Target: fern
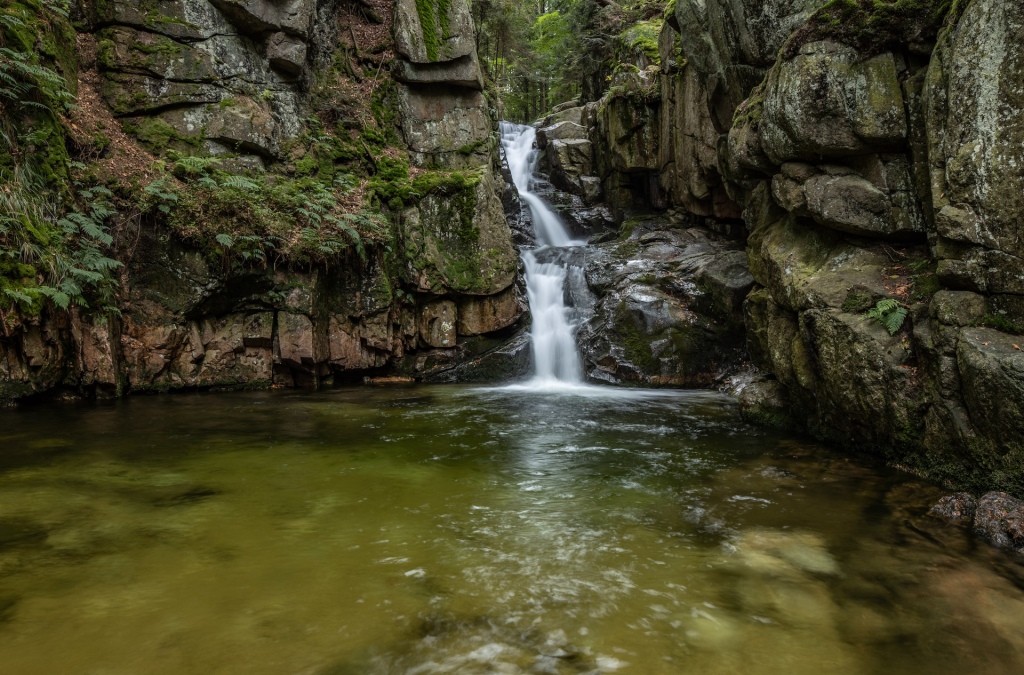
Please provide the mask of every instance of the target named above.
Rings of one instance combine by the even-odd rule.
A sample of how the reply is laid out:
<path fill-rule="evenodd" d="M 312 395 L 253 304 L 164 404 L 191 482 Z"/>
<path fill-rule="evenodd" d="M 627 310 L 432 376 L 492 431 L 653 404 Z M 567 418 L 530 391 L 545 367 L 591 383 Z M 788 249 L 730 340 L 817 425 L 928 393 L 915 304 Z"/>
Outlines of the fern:
<path fill-rule="evenodd" d="M 252 192 L 258 191 L 259 187 L 258 183 L 244 176 L 232 174 L 224 177 L 220 182 L 220 186 L 224 188 L 237 189 Z"/>
<path fill-rule="evenodd" d="M 207 174 L 216 168 L 220 165 L 220 160 L 214 157 L 202 157 L 187 155 L 179 158 L 175 161 L 172 170 L 175 175 L 183 178 L 187 178 L 191 177 L 196 178 Z"/>
<path fill-rule="evenodd" d="M 890 335 L 894 335 L 901 330 L 904 324 L 908 313 L 907 308 L 894 299 L 887 298 L 878 301 L 875 306 L 867 311 L 867 317 L 877 321 L 884 326 Z"/>

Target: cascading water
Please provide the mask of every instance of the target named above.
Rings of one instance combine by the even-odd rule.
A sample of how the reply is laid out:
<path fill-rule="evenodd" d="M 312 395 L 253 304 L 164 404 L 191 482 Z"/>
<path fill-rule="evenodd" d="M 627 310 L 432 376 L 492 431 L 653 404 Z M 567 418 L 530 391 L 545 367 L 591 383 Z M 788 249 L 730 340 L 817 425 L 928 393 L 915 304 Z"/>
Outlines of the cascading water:
<path fill-rule="evenodd" d="M 581 387 L 583 376 L 582 364 L 575 343 L 574 330 L 565 301 L 565 288 L 569 268 L 554 262 L 540 262 L 534 250 L 525 250 L 523 254 L 528 299 L 532 315 L 531 338 L 535 369 L 534 376 L 527 388 L 534 389 L 560 389 Z M 572 239 L 558 215 L 538 196 L 531 192 L 531 183 L 539 153 L 534 147 L 536 132 L 533 127 L 503 122 L 501 126 L 502 144 L 515 186 L 531 213 L 537 243 L 543 248 L 577 246 L 583 243 Z"/>

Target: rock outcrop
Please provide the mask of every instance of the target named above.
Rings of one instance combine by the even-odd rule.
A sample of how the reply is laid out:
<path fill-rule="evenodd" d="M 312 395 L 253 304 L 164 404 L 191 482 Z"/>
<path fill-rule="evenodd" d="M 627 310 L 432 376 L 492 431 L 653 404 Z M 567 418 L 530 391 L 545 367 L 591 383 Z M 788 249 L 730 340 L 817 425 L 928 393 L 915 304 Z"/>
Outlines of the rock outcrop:
<path fill-rule="evenodd" d="M 295 190 L 334 190 L 338 174 L 350 184 L 361 184 L 350 172 L 365 171 L 376 183 L 358 187 L 398 196 L 344 208 L 389 224 L 379 238 L 339 256 L 329 245 L 321 262 L 288 259 L 265 244 L 282 238 L 231 231 L 233 217 L 263 206 L 246 202 L 222 208 L 213 252 L 190 224 L 175 231 L 158 216 L 142 215 L 131 251 L 122 251 L 124 267 L 115 312 L 45 312 L 38 317 L 6 320 L 0 340 L 0 402 L 10 402 L 38 394 L 111 395 L 129 392 L 218 387 L 316 386 L 392 372 L 432 380 L 501 378 L 521 368 L 528 351 L 508 347 L 527 308 L 517 281 L 519 261 L 501 199 L 505 189 L 496 148 L 496 123 L 487 106 L 468 1 L 339 3 L 334 0 L 169 0 L 158 4 L 115 1 L 79 3 L 80 44 L 95 45 L 95 78 L 112 125 L 123 127 L 125 144 L 140 143 L 170 163 L 188 156 L 210 190 L 230 184 L 229 173 L 260 179 L 264 191 L 291 180 Z M 316 236 L 325 218 L 319 211 L 306 227 L 288 235 L 292 240 Z M 240 241 L 256 241 L 252 262 L 242 264 Z M 310 207 L 296 202 L 282 217 Z M 162 208 L 169 214 L 181 203 L 175 200 Z"/>
<path fill-rule="evenodd" d="M 587 286 L 594 297 L 591 318 L 578 331 L 588 376 L 592 381 L 649 386 L 708 387 L 718 383 L 743 360 L 742 305 L 753 283 L 741 246 L 681 218 L 658 216 L 627 221 L 628 235 L 619 241 L 598 245 L 581 264 Z"/>
<path fill-rule="evenodd" d="M 678 0 L 660 35 L 660 65 L 621 69 L 603 100 L 578 107 L 582 130 L 545 121 L 552 144 L 570 135 L 590 142 L 591 156 L 569 164 L 594 171 L 607 204 L 621 208 L 675 208 L 700 218 L 713 229 L 735 229 L 741 220 L 754 287 L 743 303 L 748 355 L 764 375 L 743 390 L 744 414 L 771 424 L 793 424 L 835 442 L 874 448 L 892 461 L 948 484 L 978 489 L 998 487 L 1024 496 L 1022 389 L 1024 316 L 1020 227 L 1024 178 L 1021 132 L 1024 12 L 1019 3 L 973 0 L 957 3 L 837 3 L 824 0 Z M 550 149 L 548 165 L 579 195 L 582 185 Z M 660 340 L 657 328 L 640 331 L 644 343 Z"/>

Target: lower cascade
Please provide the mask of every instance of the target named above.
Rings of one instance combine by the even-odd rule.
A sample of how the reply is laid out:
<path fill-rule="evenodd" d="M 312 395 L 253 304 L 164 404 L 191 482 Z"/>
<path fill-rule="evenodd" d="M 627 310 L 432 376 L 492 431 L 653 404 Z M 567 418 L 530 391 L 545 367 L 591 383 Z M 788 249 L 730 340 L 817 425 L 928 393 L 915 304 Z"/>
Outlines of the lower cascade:
<path fill-rule="evenodd" d="M 541 263 L 535 250 L 525 250 L 522 255 L 524 263 L 528 299 L 532 316 L 531 340 L 534 365 L 534 376 L 527 386 L 532 389 L 573 388 L 582 386 L 583 372 L 581 360 L 575 343 L 574 326 L 565 298 L 567 280 L 572 270 L 557 257 L 550 261 Z M 553 249 L 578 246 L 584 243 L 571 238 L 561 218 L 537 195 L 530 190 L 539 153 L 535 146 L 536 130 L 530 126 L 501 122 L 502 144 L 514 183 L 522 199 L 529 208 L 540 253 Z"/>

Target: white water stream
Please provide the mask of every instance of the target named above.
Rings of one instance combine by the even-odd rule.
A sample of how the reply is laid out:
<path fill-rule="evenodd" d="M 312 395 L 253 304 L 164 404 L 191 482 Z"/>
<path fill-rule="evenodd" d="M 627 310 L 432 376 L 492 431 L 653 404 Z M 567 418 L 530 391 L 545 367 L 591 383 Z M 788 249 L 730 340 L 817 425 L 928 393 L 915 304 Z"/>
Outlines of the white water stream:
<path fill-rule="evenodd" d="M 534 250 L 525 250 L 522 255 L 525 266 L 528 299 L 532 316 L 531 340 L 534 362 L 534 377 L 524 388 L 534 390 L 584 389 L 582 364 L 575 342 L 575 329 L 565 302 L 565 290 L 568 268 L 555 262 L 539 262 Z M 501 122 L 502 144 L 513 179 L 522 200 L 530 210 L 537 242 L 541 249 L 577 246 L 585 243 L 572 239 L 560 217 L 538 196 L 531 192 L 531 184 L 539 154 L 535 146 L 536 131 L 533 127 Z"/>

